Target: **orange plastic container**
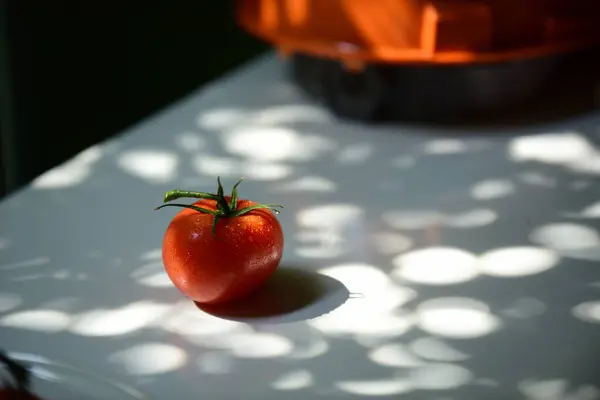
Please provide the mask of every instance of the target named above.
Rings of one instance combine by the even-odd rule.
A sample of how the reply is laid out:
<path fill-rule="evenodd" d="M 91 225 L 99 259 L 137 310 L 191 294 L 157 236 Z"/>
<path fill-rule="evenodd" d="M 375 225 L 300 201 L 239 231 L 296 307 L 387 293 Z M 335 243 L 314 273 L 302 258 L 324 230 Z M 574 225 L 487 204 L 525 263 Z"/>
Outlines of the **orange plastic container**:
<path fill-rule="evenodd" d="M 600 0 L 340 0 L 238 0 L 238 21 L 249 32 L 274 44 L 285 52 L 299 52 L 350 61 L 397 63 L 417 62 L 442 63 L 463 63 L 487 61 L 500 61 L 566 51 L 600 42 Z"/>
<path fill-rule="evenodd" d="M 350 71 L 361 71 L 372 66 L 469 66 L 550 57 L 600 44 L 600 0 L 320 0 L 237 0 L 237 19 L 240 25 L 250 33 L 271 43 L 283 53 L 334 61 Z"/>

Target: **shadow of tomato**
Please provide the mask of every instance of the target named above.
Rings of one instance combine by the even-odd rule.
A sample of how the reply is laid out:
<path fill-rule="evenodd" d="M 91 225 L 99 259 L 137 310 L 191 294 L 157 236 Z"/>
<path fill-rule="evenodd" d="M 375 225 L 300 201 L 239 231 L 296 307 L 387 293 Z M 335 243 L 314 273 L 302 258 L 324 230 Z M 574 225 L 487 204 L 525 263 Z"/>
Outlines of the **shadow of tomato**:
<path fill-rule="evenodd" d="M 258 291 L 245 298 L 225 304 L 213 305 L 195 304 L 199 309 L 209 314 L 220 318 L 251 323 L 285 323 L 309 320 L 331 312 L 343 304 L 349 298 L 350 294 L 346 287 L 336 279 L 316 272 L 295 268 L 281 266 Z"/>

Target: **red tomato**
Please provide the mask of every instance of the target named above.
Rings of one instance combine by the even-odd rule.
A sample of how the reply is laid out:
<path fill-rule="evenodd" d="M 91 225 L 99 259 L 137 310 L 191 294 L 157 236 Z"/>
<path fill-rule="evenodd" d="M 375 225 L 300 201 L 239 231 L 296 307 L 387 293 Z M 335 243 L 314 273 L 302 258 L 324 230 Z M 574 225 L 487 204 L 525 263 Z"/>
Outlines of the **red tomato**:
<path fill-rule="evenodd" d="M 231 196 L 223 196 L 220 180 L 218 194 L 173 191 L 165 193 L 165 203 L 184 196 L 202 198 L 192 204 L 193 210 L 189 205 L 175 204 L 166 204 L 160 207 L 173 206 L 184 208 L 171 221 L 165 233 L 162 248 L 163 261 L 167 274 L 176 287 L 189 298 L 199 303 L 208 304 L 222 303 L 238 299 L 255 291 L 268 279 L 278 266 L 283 255 L 284 239 L 280 224 L 272 211 L 278 205 L 263 205 L 247 200 L 237 200 L 237 187 L 241 180 L 234 187 Z"/>

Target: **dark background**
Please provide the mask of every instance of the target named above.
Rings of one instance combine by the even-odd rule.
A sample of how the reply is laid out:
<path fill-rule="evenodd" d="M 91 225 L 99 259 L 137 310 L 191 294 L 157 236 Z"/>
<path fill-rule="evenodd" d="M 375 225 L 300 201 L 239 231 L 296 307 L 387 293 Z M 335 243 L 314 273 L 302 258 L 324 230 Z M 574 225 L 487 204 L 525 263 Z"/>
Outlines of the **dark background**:
<path fill-rule="evenodd" d="M 0 196 L 25 184 L 44 171 L 64 161 L 83 149 L 114 134 L 174 101 L 207 82 L 265 50 L 267 46 L 248 35 L 237 26 L 233 16 L 233 0 L 205 1 L 123 0 L 119 1 L 79 0 L 54 0 L 50 1 L 0 0 Z"/>

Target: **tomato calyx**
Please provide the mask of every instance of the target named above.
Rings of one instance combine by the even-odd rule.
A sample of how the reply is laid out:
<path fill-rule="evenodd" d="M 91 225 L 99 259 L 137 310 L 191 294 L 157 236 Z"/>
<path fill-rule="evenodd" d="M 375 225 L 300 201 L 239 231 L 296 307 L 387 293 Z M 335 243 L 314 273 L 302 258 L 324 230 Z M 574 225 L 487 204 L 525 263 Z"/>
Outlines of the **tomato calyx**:
<path fill-rule="evenodd" d="M 164 204 L 154 209 L 157 210 L 167 207 L 177 207 L 190 209 L 201 213 L 213 215 L 212 233 L 214 237 L 218 221 L 223 218 L 233 218 L 241 216 L 257 209 L 268 209 L 272 211 L 276 214 L 280 212 L 279 208 L 283 208 L 283 205 L 273 204 L 257 204 L 240 209 L 237 208 L 238 196 L 237 188 L 242 183 L 244 179 L 240 178 L 233 187 L 231 193 L 229 204 L 225 197 L 223 187 L 221 183 L 220 177 L 217 177 L 218 188 L 216 193 L 201 192 L 178 190 L 172 190 L 165 193 L 163 199 Z M 214 200 L 217 208 L 213 210 L 188 204 L 170 203 L 170 202 L 181 198 L 192 198 L 199 199 Z"/>

